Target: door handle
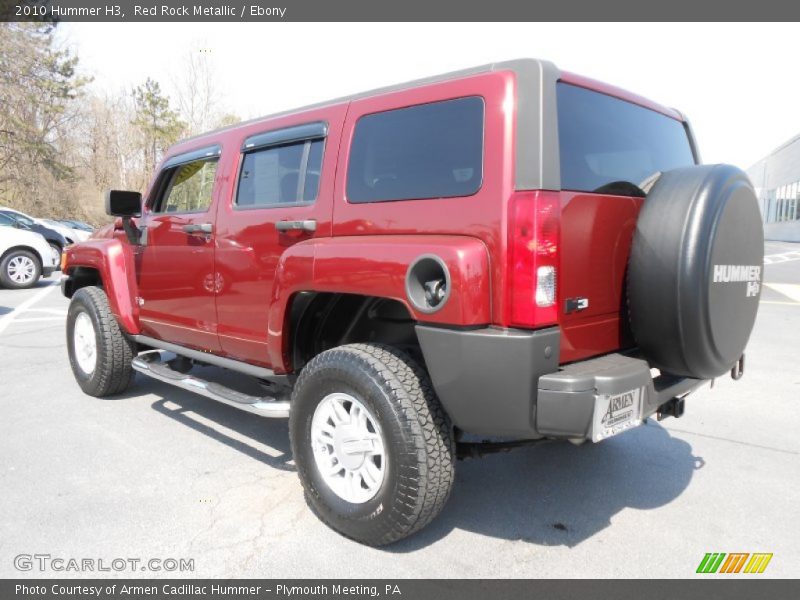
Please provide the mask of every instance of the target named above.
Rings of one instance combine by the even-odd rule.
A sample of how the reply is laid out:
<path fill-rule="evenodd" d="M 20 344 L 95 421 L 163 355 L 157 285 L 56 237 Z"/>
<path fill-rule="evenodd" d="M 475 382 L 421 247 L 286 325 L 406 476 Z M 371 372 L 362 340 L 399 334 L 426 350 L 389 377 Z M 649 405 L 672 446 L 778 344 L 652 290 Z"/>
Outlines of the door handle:
<path fill-rule="evenodd" d="M 276 229 L 283 232 L 297 230 L 312 232 L 316 231 L 317 223 L 315 219 L 307 219 L 305 220 L 285 220 L 276 222 L 275 225 Z"/>
<path fill-rule="evenodd" d="M 183 231 L 189 234 L 195 234 L 199 233 L 204 234 L 211 234 L 213 231 L 213 223 L 201 223 L 199 224 L 187 224 L 182 227 Z"/>

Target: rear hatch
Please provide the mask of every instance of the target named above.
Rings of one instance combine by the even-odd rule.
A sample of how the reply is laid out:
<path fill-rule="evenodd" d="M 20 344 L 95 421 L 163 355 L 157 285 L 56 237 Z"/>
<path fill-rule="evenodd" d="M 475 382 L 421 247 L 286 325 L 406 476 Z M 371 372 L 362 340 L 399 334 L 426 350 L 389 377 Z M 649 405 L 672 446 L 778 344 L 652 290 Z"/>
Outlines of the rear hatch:
<path fill-rule="evenodd" d="M 561 187 L 561 207 L 560 264 L 558 282 L 560 302 L 559 321 L 562 325 L 561 362 L 569 362 L 610 352 L 633 345 L 626 317 L 625 282 L 629 252 L 638 213 L 644 201 L 646 181 L 656 173 L 696 163 L 686 125 L 675 116 L 612 95 L 561 81 L 557 86 Z"/>

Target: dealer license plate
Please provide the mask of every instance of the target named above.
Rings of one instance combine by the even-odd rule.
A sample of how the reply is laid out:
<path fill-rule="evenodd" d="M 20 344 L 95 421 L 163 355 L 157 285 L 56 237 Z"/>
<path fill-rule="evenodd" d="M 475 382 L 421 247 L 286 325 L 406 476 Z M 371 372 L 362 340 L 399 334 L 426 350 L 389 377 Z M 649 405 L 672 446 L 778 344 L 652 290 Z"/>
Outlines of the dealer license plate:
<path fill-rule="evenodd" d="M 641 412 L 642 387 L 616 395 L 599 395 L 595 397 L 595 402 L 592 438 L 594 442 L 613 436 L 642 423 Z"/>

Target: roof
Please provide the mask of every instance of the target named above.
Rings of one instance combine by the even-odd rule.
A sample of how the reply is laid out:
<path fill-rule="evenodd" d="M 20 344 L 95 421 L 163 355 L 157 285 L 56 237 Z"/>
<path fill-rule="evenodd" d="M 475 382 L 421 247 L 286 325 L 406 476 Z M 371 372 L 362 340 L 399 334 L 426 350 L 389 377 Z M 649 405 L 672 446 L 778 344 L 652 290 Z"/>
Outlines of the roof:
<path fill-rule="evenodd" d="M 181 144 L 270 119 L 321 108 L 329 107 L 348 102 L 437 83 L 471 76 L 494 71 L 510 70 L 516 73 L 528 70 L 542 64 L 552 64 L 536 59 L 527 58 L 491 63 L 445 73 L 381 87 L 277 112 L 257 117 L 219 128 L 180 140 Z"/>
<path fill-rule="evenodd" d="M 496 62 L 369 90 L 252 119 L 182 140 L 177 145 L 184 147 L 194 141 L 213 143 L 213 138 L 221 133 L 280 117 L 333 106 L 375 96 L 497 71 L 513 71 L 517 80 L 517 133 L 515 143 L 515 186 L 517 190 L 548 189 L 555 190 L 560 189 L 560 166 L 558 158 L 558 140 L 555 83 L 561 78 L 573 84 L 591 88 L 596 90 L 660 112 L 676 119 L 684 120 L 680 113 L 618 88 L 572 74 L 559 71 L 554 64 L 547 61 L 529 58 Z"/>

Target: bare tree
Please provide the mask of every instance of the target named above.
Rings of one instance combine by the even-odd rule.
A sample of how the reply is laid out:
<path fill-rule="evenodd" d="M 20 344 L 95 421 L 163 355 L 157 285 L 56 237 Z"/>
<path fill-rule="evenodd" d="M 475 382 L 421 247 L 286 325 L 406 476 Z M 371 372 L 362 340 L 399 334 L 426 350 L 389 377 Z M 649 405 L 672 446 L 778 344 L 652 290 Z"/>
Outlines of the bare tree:
<path fill-rule="evenodd" d="M 153 169 L 165 150 L 181 136 L 235 123 L 241 119 L 225 107 L 210 54 L 198 51 L 186 55 L 175 83 L 176 95 L 171 99 L 156 81 L 150 79 L 132 90 L 116 92 L 89 89 L 89 79 L 79 74 L 77 57 L 57 46 L 53 35 L 55 24 L 0 23 L 0 203 L 43 217 L 78 218 L 97 224 L 108 220 L 103 211 L 103 192 L 110 187 L 144 191 L 150 179 Z"/>
<path fill-rule="evenodd" d="M 221 94 L 216 84 L 217 80 L 216 72 L 210 51 L 204 48 L 197 48 L 188 52 L 180 62 L 178 72 L 174 75 L 173 84 L 176 91 L 176 101 L 179 113 L 182 119 L 187 125 L 188 135 L 195 135 L 213 128 L 220 116 Z"/>
<path fill-rule="evenodd" d="M 87 79 L 76 74 L 77 58 L 56 47 L 53 38 L 53 26 L 29 23 L 0 23 L 0 198 L 5 203 L 19 207 L 24 206 L 45 210 L 58 203 L 51 193 L 53 182 L 72 181 L 77 177 L 68 149 L 72 144 L 72 131 L 78 115 L 76 100 L 82 95 Z"/>

